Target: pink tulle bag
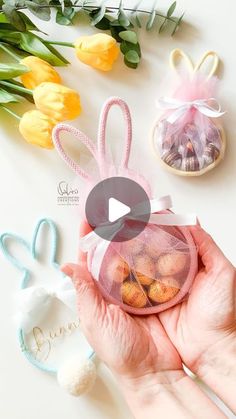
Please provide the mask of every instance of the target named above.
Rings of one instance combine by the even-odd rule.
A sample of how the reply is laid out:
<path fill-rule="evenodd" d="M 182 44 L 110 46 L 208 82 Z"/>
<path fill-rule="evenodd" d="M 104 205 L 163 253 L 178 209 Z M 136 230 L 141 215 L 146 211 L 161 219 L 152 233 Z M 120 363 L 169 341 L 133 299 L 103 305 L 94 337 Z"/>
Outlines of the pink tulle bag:
<path fill-rule="evenodd" d="M 158 199 L 152 196 L 151 186 L 144 177 L 128 167 L 132 136 L 132 129 L 130 113 L 127 104 L 119 98 L 114 97 L 107 100 L 102 108 L 99 125 L 97 146 L 82 132 L 71 126 L 64 124 L 58 124 L 53 130 L 53 139 L 56 149 L 64 160 L 75 173 L 84 180 L 86 186 L 82 203 L 81 213 L 84 218 L 86 198 L 97 182 L 114 177 L 121 177 L 135 181 L 144 189 L 150 201 L 151 215 L 149 221 L 139 235 L 130 240 L 120 241 L 109 241 L 102 238 L 92 231 L 80 239 L 80 248 L 87 253 L 87 260 L 88 268 L 104 296 L 109 302 L 120 305 L 125 311 L 139 315 L 144 315 L 160 312 L 180 302 L 189 292 L 197 271 L 197 250 L 188 226 L 196 223 L 196 216 L 174 214 L 168 209 L 172 206 L 170 197 L 166 196 Z M 106 145 L 105 135 L 107 119 L 110 110 L 113 105 L 118 106 L 122 111 L 126 126 L 126 134 L 124 150 L 120 165 L 116 166 L 112 161 Z M 99 175 L 95 177 L 81 169 L 79 165 L 67 155 L 61 143 L 60 135 L 63 130 L 69 132 L 85 145 L 92 154 L 97 164 L 99 171 Z M 124 229 L 130 220 L 128 215 L 122 220 Z"/>
<path fill-rule="evenodd" d="M 173 69 L 177 70 L 177 59 L 182 58 L 188 66 L 188 71 L 177 71 L 172 86 L 173 93 L 169 96 L 163 96 L 157 102 L 157 107 L 162 110 L 162 114 L 157 120 L 154 125 L 153 132 L 153 142 L 154 148 L 159 157 L 166 168 L 173 173 L 184 176 L 196 176 L 204 174 L 215 167 L 220 162 L 224 155 L 225 149 L 225 134 L 222 127 L 221 118 L 224 112 L 221 112 L 221 107 L 216 97 L 218 84 L 218 80 L 214 75 L 217 69 L 219 59 L 215 52 L 210 51 L 206 52 L 197 65 L 194 67 L 189 57 L 181 49 L 174 49 L 170 56 L 170 64 Z M 200 69 L 210 56 L 213 60 L 210 71 L 205 75 Z"/>

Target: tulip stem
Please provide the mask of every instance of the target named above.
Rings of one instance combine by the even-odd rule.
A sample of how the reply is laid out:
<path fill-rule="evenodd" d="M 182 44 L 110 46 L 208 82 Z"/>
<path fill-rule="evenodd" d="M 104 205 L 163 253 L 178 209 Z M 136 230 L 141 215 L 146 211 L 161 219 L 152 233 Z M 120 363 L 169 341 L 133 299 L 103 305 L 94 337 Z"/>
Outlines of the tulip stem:
<path fill-rule="evenodd" d="M 0 105 L 2 109 L 6 110 L 5 111 L 13 116 L 19 120 L 21 120 L 21 117 L 17 114 L 8 108 L 2 105 Z"/>
<path fill-rule="evenodd" d="M 72 43 L 67 42 L 55 41 L 46 41 L 43 43 L 47 44 L 51 44 L 67 47 L 71 47 L 75 48 L 74 44 Z"/>
<path fill-rule="evenodd" d="M 26 88 L 10 82 L 0 80 L 0 85 L 3 85 L 11 88 L 12 89 L 17 91 L 17 90 L 28 94 L 33 95 L 33 90 L 29 89 Z"/>
<path fill-rule="evenodd" d="M 0 48 L 15 59 L 16 61 L 20 62 L 20 59 L 18 55 L 13 52 L 2 43 L 0 43 Z"/>

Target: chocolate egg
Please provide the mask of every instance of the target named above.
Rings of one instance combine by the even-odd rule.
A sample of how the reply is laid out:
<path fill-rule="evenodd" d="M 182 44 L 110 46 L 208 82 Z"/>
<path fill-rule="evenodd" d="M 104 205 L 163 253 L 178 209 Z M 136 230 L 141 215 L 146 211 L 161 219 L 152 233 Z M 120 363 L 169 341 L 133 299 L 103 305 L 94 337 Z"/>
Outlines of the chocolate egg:
<path fill-rule="evenodd" d="M 141 273 L 145 275 L 150 278 L 156 277 L 155 276 L 155 265 L 153 260 L 146 254 L 141 254 L 134 258 L 134 267 L 133 271 Z"/>
<path fill-rule="evenodd" d="M 198 171 L 200 168 L 199 160 L 196 156 L 192 156 L 190 157 L 184 157 L 182 161 L 181 169 L 184 171 L 190 172 L 193 171 Z"/>
<path fill-rule="evenodd" d="M 220 152 L 218 148 L 212 143 L 208 143 L 204 150 L 203 157 L 206 164 L 209 165 L 215 161 L 219 156 Z"/>
<path fill-rule="evenodd" d="M 107 262 L 106 269 L 106 275 L 108 279 L 110 282 L 115 281 L 116 283 L 120 283 L 122 282 L 127 278 L 130 273 L 130 269 L 128 265 L 123 258 L 122 259 L 119 255 L 115 255 Z"/>
<path fill-rule="evenodd" d="M 154 278 L 151 278 L 139 272 L 134 271 L 136 272 L 133 273 L 137 281 L 142 285 L 146 286 L 150 285 L 153 281 Z"/>
<path fill-rule="evenodd" d="M 145 292 L 140 285 L 134 282 L 130 281 L 126 281 L 122 283 L 121 288 L 121 294 L 122 300 L 124 303 L 136 308 L 141 308 L 145 306 L 147 302 L 147 296 Z"/>
<path fill-rule="evenodd" d="M 181 164 L 181 155 L 178 151 L 174 150 L 172 150 L 165 152 L 162 156 L 162 160 L 168 165 L 172 167 L 177 169 L 180 168 Z"/>
<path fill-rule="evenodd" d="M 153 281 L 153 282 L 150 286 L 148 292 L 148 297 L 153 301 L 157 303 L 164 303 L 172 299 L 179 291 L 180 287 L 178 281 L 174 278 L 170 276 L 171 277 L 165 277 L 161 280 L 157 279 Z"/>
<path fill-rule="evenodd" d="M 175 275 L 181 272 L 186 266 L 187 261 L 187 257 L 185 253 L 179 252 L 172 252 L 174 253 L 170 253 L 162 254 L 158 259 L 156 266 L 157 273 L 161 275 L 162 276 L 170 276 Z"/>

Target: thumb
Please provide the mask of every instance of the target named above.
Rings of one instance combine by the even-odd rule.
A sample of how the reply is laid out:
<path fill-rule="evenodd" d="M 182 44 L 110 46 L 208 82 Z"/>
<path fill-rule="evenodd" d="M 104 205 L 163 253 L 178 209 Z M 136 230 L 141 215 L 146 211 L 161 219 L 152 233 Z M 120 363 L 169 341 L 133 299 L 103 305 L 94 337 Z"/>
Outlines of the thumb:
<path fill-rule="evenodd" d="M 213 267 L 220 266 L 227 260 L 225 256 L 213 239 L 199 224 L 195 226 L 190 228 L 191 233 L 198 248 L 198 252 L 207 271 Z"/>
<path fill-rule="evenodd" d="M 88 271 L 87 268 L 86 262 L 78 264 L 70 263 L 62 266 L 61 271 L 72 279 L 74 285 L 77 292 L 77 299 L 79 315 L 80 320 L 82 329 L 85 329 L 85 334 L 87 330 L 91 333 L 95 326 L 96 328 L 96 323 L 100 316 L 102 316 L 106 308 L 106 304 L 95 282 Z"/>

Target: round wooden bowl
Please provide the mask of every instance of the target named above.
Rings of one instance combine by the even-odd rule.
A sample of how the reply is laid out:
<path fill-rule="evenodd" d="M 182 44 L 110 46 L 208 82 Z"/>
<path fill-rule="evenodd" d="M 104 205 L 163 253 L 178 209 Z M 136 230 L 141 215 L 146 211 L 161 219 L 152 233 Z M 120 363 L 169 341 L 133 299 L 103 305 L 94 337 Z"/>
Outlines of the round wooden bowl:
<path fill-rule="evenodd" d="M 221 125 L 217 124 L 215 124 L 219 130 L 221 135 L 221 143 L 222 141 L 220 153 L 218 157 L 214 162 L 200 170 L 196 171 L 185 171 L 173 168 L 163 161 L 154 143 L 154 138 L 155 130 L 158 125 L 158 121 L 156 121 L 153 126 L 152 130 L 151 135 L 152 146 L 156 156 L 158 157 L 158 159 L 163 167 L 170 172 L 175 175 L 182 176 L 191 177 L 196 176 L 200 176 L 208 172 L 216 167 L 221 161 L 224 157 L 226 146 L 226 135 L 224 129 Z"/>

